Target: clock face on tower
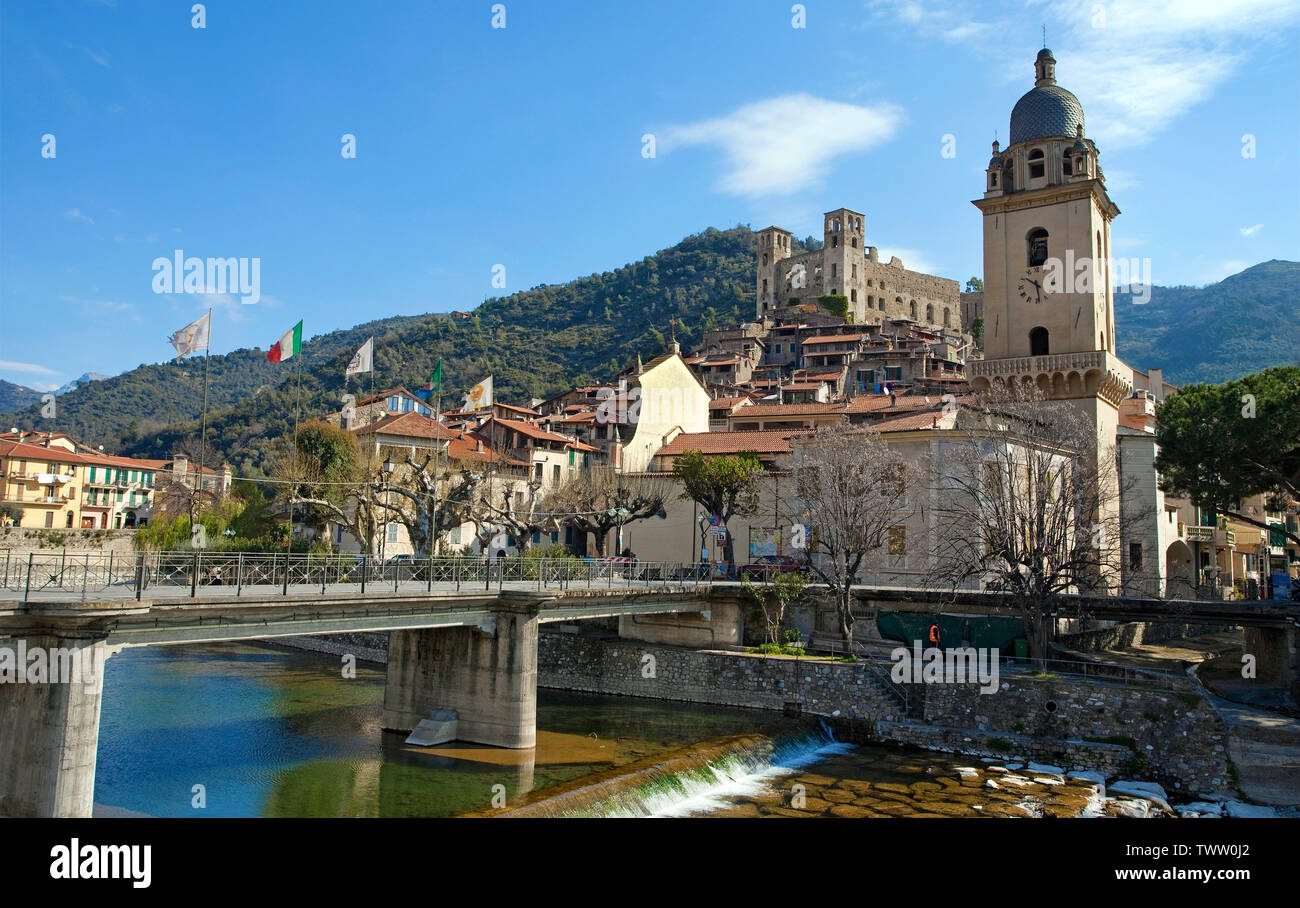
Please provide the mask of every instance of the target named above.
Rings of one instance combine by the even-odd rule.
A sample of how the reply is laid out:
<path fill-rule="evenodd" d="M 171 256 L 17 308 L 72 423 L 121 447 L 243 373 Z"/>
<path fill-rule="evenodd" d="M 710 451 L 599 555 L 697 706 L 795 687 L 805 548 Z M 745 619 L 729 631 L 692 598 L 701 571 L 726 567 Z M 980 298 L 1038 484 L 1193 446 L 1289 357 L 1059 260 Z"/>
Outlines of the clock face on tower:
<path fill-rule="evenodd" d="M 1043 289 L 1042 284 L 1042 274 L 1041 269 L 1030 269 L 1020 280 L 1018 286 L 1019 294 L 1024 301 L 1038 304 L 1042 302 Z"/>

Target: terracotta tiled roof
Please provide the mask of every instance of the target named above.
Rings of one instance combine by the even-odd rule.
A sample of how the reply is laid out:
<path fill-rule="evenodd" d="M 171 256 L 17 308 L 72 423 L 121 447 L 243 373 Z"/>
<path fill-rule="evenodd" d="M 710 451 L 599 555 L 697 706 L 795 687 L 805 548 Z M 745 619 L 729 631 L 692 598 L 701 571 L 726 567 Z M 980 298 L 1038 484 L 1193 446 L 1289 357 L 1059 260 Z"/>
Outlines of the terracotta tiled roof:
<path fill-rule="evenodd" d="M 424 438 L 440 438 L 449 439 L 457 437 L 460 433 L 438 423 L 432 418 L 413 412 L 388 416 L 355 430 L 358 435 L 381 434 L 385 435 Z"/>
<path fill-rule="evenodd" d="M 168 459 L 131 458 L 100 453 L 78 453 L 59 448 L 21 443 L 14 443 L 0 446 L 0 457 L 23 459 L 35 462 L 54 462 L 88 466 L 109 466 L 140 470 L 163 471 L 172 469 L 174 462 Z M 220 475 L 225 471 L 204 467 L 203 472 L 210 475 Z M 195 472 L 196 464 L 187 461 L 187 472 Z"/>
<path fill-rule="evenodd" d="M 866 430 L 884 433 L 919 430 L 924 429 L 951 429 L 955 422 L 955 412 L 946 416 L 941 410 L 937 410 L 915 413 L 864 424 Z"/>
<path fill-rule="evenodd" d="M 914 394 L 898 394 L 895 401 L 891 401 L 891 396 L 887 394 L 859 396 L 851 399 L 847 406 L 846 411 L 851 414 L 872 413 L 880 415 L 890 415 L 898 413 L 940 408 L 943 404 L 942 394 L 932 393 L 928 395 Z M 968 397 L 954 397 L 955 402 L 964 403 Z"/>
<path fill-rule="evenodd" d="M 742 415 L 745 420 L 765 417 L 800 416 L 831 414 L 844 412 L 845 404 L 838 402 L 826 402 L 824 403 L 790 404 L 758 404 L 745 408 Z"/>
<path fill-rule="evenodd" d="M 801 345 L 805 347 L 812 345 L 817 345 L 831 343 L 856 342 L 861 340 L 867 336 L 865 333 L 860 334 L 844 334 L 817 336 L 805 338 L 801 341 Z"/>
<path fill-rule="evenodd" d="M 760 454 L 784 453 L 791 451 L 789 440 L 792 436 L 806 434 L 808 430 L 796 429 L 777 430 L 714 432 L 702 433 L 682 433 L 658 451 L 658 456 L 677 456 L 693 450 L 706 454 L 731 454 L 750 451 Z"/>
<path fill-rule="evenodd" d="M 361 400 L 357 401 L 356 406 L 364 406 L 379 401 L 395 394 L 403 395 L 427 405 L 427 402 L 420 398 L 404 386 L 397 386 L 368 396 Z"/>
<path fill-rule="evenodd" d="M 86 456 L 61 448 L 15 442 L 5 445 L 0 445 L 0 457 L 23 459 L 34 461 L 70 463 L 81 465 L 89 463 Z"/>
<path fill-rule="evenodd" d="M 718 410 L 729 410 L 733 409 L 742 403 L 747 404 L 750 399 L 747 397 L 728 397 L 714 399 L 709 402 L 709 408 L 711 411 Z"/>
<path fill-rule="evenodd" d="M 532 438 L 539 440 L 561 443 L 571 447 L 589 450 L 599 450 L 588 446 L 579 446 L 582 444 L 571 437 L 547 431 L 533 424 L 525 422 L 500 418 L 494 418 L 492 422 Z"/>
<path fill-rule="evenodd" d="M 497 403 L 493 406 L 535 417 L 542 415 L 539 411 L 533 409 L 501 403 Z"/>

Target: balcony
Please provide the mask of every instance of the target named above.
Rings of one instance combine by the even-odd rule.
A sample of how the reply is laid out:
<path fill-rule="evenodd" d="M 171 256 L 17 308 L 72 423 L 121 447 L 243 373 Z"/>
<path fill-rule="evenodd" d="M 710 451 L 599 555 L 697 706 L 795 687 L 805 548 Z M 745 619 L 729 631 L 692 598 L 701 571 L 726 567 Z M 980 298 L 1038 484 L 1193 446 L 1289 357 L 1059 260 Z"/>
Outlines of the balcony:
<path fill-rule="evenodd" d="M 1236 546 L 1236 535 L 1234 531 L 1212 526 L 1186 525 L 1180 524 L 1180 533 L 1185 541 L 1211 543 L 1220 546 Z"/>
<path fill-rule="evenodd" d="M 1090 351 L 1086 352 L 1003 358 L 982 360 L 970 363 L 972 377 L 1013 376 L 1075 371 L 1082 373 L 1092 370 L 1104 372 L 1108 369 L 1108 353 L 1104 351 Z"/>
<path fill-rule="evenodd" d="M 32 498 L 20 499 L 14 499 L 22 504 L 48 504 L 59 505 L 68 503 L 71 499 L 67 496 L 53 495 L 45 495 Z"/>
<path fill-rule="evenodd" d="M 72 474 L 24 471 L 11 471 L 8 475 L 10 479 L 20 481 L 45 484 L 60 484 L 71 481 L 76 477 Z"/>

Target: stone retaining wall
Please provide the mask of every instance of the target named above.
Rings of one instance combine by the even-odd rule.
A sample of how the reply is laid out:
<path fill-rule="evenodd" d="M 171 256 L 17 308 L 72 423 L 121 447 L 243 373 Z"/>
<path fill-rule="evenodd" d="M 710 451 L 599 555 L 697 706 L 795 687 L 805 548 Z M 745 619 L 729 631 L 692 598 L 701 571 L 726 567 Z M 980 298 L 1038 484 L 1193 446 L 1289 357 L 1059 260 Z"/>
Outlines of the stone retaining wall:
<path fill-rule="evenodd" d="M 1070 676 L 1003 675 L 998 693 L 981 695 L 977 684 L 926 685 L 923 718 L 927 725 L 963 729 L 986 739 L 1036 742 L 1029 755 L 1047 761 L 1068 760 L 1071 750 L 1082 744 L 1117 744 L 1127 751 L 1127 773 L 1155 778 L 1170 787 L 1208 793 L 1225 790 L 1232 785 L 1227 753 L 1228 729 L 1199 691 L 1169 692 Z M 1009 744 L 1007 750 L 1025 754 L 1022 743 Z"/>
<path fill-rule="evenodd" d="M 776 710 L 784 709 L 787 703 L 799 703 L 803 711 L 821 715 L 870 719 L 893 718 L 902 708 L 896 700 L 891 700 L 865 666 L 698 650 L 632 641 L 601 639 L 543 632 L 539 637 L 538 686 L 559 689 Z"/>
<path fill-rule="evenodd" d="M 1107 628 L 1096 629 L 1060 635 L 1057 640 L 1064 648 L 1078 652 L 1096 652 L 1111 649 L 1125 649 L 1144 643 L 1156 643 L 1205 634 L 1231 630 L 1228 626 L 1131 622 L 1126 622 Z"/>
<path fill-rule="evenodd" d="M 893 741 L 929 748 L 997 758 L 1054 762 L 1155 779 L 1176 790 L 1204 793 L 1228 791 L 1232 786 L 1225 726 L 1199 693 L 1157 691 L 1073 676 L 1003 675 L 997 693 L 981 694 L 979 683 L 918 685 L 911 719 L 876 674 L 862 664 L 801 661 L 544 633 L 539 642 L 539 686 L 551 688 L 777 710 L 796 703 L 802 712 L 823 716 L 857 741 Z"/>

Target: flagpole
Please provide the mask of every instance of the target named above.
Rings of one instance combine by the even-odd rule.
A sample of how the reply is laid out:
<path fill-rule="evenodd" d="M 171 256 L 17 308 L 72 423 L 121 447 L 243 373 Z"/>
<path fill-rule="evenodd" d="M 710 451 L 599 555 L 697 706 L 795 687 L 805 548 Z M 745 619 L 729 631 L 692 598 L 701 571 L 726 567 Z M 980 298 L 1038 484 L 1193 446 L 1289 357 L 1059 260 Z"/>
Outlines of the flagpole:
<path fill-rule="evenodd" d="M 433 558 L 435 552 L 438 526 L 437 515 L 438 488 L 437 484 L 440 473 L 441 449 L 438 445 L 441 433 L 440 417 L 441 375 L 435 402 L 435 449 L 433 495 L 433 509 L 430 516 L 431 528 L 429 546 L 429 558 Z"/>
<path fill-rule="evenodd" d="M 298 492 L 297 486 L 298 472 L 298 460 L 297 437 L 299 425 L 301 394 L 301 362 L 304 355 L 300 349 L 296 355 L 299 360 L 297 367 L 297 390 L 293 439 L 293 474 L 294 484 L 291 489 L 290 502 L 290 513 L 288 545 L 286 555 L 286 578 L 288 575 L 288 566 L 292 552 L 292 548 L 294 513 L 294 498 Z"/>
<path fill-rule="evenodd" d="M 191 519 L 190 532 L 193 539 L 194 522 L 198 507 L 198 498 L 202 491 L 202 484 L 203 480 L 202 471 L 206 458 L 206 413 L 208 405 L 208 388 L 212 311 L 211 307 L 208 314 L 207 336 L 205 346 L 205 356 L 203 406 L 201 419 L 200 454 L 200 460 L 196 473 L 196 482 L 195 491 L 192 496 Z"/>

